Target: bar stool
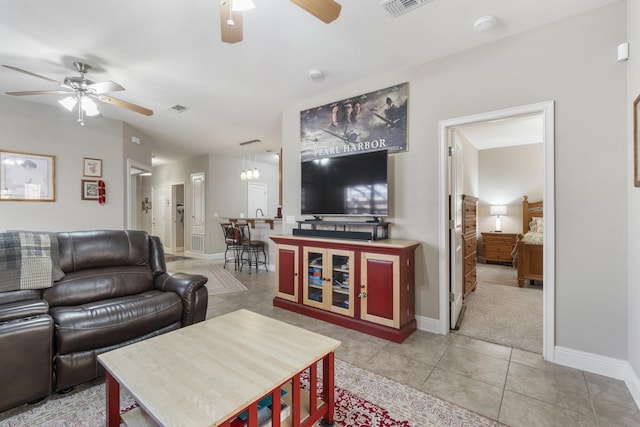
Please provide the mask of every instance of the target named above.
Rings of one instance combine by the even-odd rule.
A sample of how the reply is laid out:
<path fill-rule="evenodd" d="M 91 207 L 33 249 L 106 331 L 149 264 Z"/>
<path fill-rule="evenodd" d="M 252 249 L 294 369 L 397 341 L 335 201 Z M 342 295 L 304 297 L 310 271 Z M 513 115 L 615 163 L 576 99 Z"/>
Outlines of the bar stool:
<path fill-rule="evenodd" d="M 242 224 L 238 223 L 236 226 L 240 232 L 242 249 L 240 268 L 242 271 L 242 265 L 246 263 L 249 267 L 249 273 L 251 273 L 252 264 L 253 266 L 254 264 L 257 272 L 260 265 L 264 265 L 266 271 L 268 271 L 267 264 L 267 255 L 265 249 L 266 243 L 261 240 L 252 240 L 251 237 L 249 224 Z M 260 255 L 262 255 L 262 260 L 260 259 Z"/>
<path fill-rule="evenodd" d="M 224 267 L 225 269 L 227 262 L 232 262 L 233 260 L 236 272 L 240 266 L 241 268 L 241 256 L 243 248 L 242 244 L 240 231 L 231 223 L 221 223 L 226 246 L 224 258 L 225 258 Z M 231 251 L 233 256 L 229 257 L 228 252 Z"/>

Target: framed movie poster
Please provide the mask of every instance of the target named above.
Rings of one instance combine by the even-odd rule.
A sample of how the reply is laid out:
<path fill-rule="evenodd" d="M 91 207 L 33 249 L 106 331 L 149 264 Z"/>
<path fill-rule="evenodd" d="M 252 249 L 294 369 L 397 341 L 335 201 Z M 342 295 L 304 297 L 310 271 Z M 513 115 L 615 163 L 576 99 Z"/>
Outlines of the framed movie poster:
<path fill-rule="evenodd" d="M 55 156 L 5 151 L 0 150 L 0 200 L 5 201 L 55 201 Z"/>
<path fill-rule="evenodd" d="M 306 110 L 301 112 L 300 139 L 301 162 L 319 158 L 343 156 L 358 152 L 375 151 L 387 148 L 390 154 L 407 150 L 407 124 L 408 82 L 341 100 Z"/>

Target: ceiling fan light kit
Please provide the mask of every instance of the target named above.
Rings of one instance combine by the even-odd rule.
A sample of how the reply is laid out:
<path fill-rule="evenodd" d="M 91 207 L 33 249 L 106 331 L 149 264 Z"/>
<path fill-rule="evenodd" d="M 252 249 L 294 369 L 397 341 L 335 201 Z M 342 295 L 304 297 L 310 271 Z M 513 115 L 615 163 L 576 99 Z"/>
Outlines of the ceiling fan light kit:
<path fill-rule="evenodd" d="M 126 90 L 120 85 L 112 81 L 94 82 L 85 78 L 85 74 L 92 68 L 87 64 L 82 62 L 74 62 L 73 65 L 80 74 L 80 76 L 73 76 L 67 77 L 61 82 L 15 67 L 7 65 L 3 65 L 3 67 L 35 77 L 58 85 L 67 90 L 51 90 L 33 91 L 7 92 L 7 95 L 16 96 L 41 95 L 52 94 L 67 94 L 68 96 L 58 101 L 64 108 L 71 112 L 76 107 L 78 111 L 78 122 L 84 127 L 84 119 L 85 115 L 91 117 L 101 117 L 101 114 L 95 101 L 96 100 L 130 110 L 144 115 L 151 116 L 153 111 L 144 107 L 121 100 L 104 94 L 108 92 L 121 91 Z"/>

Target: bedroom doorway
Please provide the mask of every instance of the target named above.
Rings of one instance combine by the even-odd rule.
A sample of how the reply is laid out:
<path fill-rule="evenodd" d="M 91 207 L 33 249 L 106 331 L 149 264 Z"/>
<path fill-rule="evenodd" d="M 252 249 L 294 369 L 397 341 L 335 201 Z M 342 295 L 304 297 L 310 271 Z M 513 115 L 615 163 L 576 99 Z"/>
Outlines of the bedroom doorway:
<path fill-rule="evenodd" d="M 439 124 L 441 159 L 441 213 L 442 224 L 440 236 L 440 253 L 448 255 L 440 257 L 440 320 L 443 334 L 449 333 L 451 314 L 450 300 L 456 300 L 450 289 L 451 274 L 450 267 L 452 263 L 449 235 L 449 188 L 456 183 L 450 167 L 449 154 L 450 137 L 455 131 L 481 123 L 507 121 L 511 119 L 538 115 L 541 119 L 543 128 L 542 141 L 542 156 L 544 167 L 543 178 L 545 223 L 544 244 L 544 273 L 545 279 L 542 300 L 542 346 L 541 350 L 545 360 L 553 360 L 554 326 L 554 258 L 553 247 L 554 233 L 553 214 L 554 210 L 553 201 L 554 129 L 553 101 L 540 103 L 442 121 Z M 472 164 L 463 175 L 466 184 L 470 177 L 479 172 L 472 167 L 478 164 L 477 153 L 474 164 L 473 150 L 467 150 L 464 155 L 466 160 L 470 155 Z M 470 194 L 477 193 L 477 188 L 471 188 Z"/>

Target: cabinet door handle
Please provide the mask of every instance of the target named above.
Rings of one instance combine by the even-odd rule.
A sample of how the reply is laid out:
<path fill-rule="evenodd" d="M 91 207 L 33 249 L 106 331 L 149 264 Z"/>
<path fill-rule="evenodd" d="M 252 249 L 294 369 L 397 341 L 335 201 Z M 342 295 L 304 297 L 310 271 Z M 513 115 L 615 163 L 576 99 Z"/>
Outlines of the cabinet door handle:
<path fill-rule="evenodd" d="M 360 298 L 363 298 L 367 296 L 367 293 L 366 292 L 362 292 L 358 294 L 359 299 Z"/>

